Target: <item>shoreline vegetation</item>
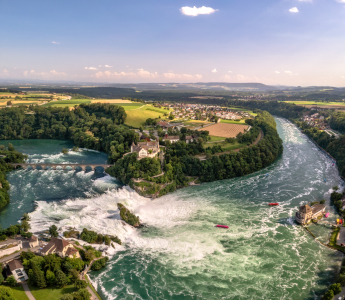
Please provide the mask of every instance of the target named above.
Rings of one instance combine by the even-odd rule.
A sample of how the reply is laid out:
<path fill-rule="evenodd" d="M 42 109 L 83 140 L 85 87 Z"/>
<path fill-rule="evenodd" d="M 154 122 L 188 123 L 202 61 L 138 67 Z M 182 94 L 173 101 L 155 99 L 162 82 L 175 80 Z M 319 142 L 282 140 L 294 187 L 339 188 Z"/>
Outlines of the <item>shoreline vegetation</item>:
<path fill-rule="evenodd" d="M 36 106 L 5 108 L 0 111 L 0 140 L 23 139 L 59 139 L 72 141 L 76 147 L 103 151 L 108 154 L 108 162 L 115 165 L 105 170 L 108 174 L 115 177 L 123 184 L 128 184 L 143 196 L 152 197 L 159 197 L 175 190 L 186 186 L 197 178 L 199 182 L 208 182 L 232 178 L 246 175 L 262 169 L 274 162 L 283 151 L 282 142 L 277 132 L 274 117 L 267 112 L 258 110 L 255 119 L 246 119 L 246 124 L 251 126 L 250 130 L 236 138 L 241 145 L 249 145 L 256 140 L 260 131 L 264 132 L 264 137 L 256 145 L 227 153 L 223 153 L 221 145 L 204 148 L 204 142 L 210 138 L 207 130 L 200 131 L 183 128 L 179 130 L 170 130 L 169 134 L 179 135 L 180 139 L 177 143 L 164 142 L 161 137 L 159 141 L 160 145 L 165 147 L 164 158 L 145 158 L 137 161 L 137 152 L 129 154 L 133 143 L 137 144 L 140 140 L 139 134 L 124 124 L 127 116 L 125 108 L 107 103 L 95 103 L 93 104 L 81 104 L 72 111 L 67 108 L 45 107 Z M 194 142 L 186 143 L 185 139 L 188 134 L 194 136 Z M 201 160 L 195 156 L 206 153 L 206 160 Z M 159 133 L 164 137 L 164 132 Z"/>

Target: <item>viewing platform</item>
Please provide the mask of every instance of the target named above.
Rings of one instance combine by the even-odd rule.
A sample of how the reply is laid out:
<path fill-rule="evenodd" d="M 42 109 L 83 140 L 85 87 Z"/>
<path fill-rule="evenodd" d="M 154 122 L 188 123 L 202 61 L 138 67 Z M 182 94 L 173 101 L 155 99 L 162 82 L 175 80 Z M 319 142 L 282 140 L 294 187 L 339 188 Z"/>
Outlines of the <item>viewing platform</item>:
<path fill-rule="evenodd" d="M 67 167 L 71 167 L 74 171 L 78 167 L 82 169 L 84 171 L 86 171 L 86 168 L 90 168 L 94 171 L 97 167 L 102 167 L 104 170 L 113 165 L 109 164 L 59 164 L 39 163 L 31 163 L 33 164 L 27 163 L 12 163 L 11 165 L 16 169 L 20 167 L 24 169 L 26 169 L 30 166 L 34 171 L 38 167 L 39 167 L 43 170 L 54 169 L 52 170 L 57 170 L 57 168 L 62 168 L 64 171 Z"/>

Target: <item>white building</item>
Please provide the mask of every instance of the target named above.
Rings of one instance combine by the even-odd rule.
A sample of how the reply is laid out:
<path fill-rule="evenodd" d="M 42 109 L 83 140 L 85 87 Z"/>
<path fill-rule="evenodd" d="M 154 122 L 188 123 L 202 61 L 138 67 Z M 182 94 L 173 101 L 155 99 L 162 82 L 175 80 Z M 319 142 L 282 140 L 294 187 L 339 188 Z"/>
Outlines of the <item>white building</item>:
<path fill-rule="evenodd" d="M 6 241 L 0 242 L 0 258 L 6 255 L 9 255 L 13 253 L 22 249 L 22 241 L 20 240 L 10 240 Z"/>
<path fill-rule="evenodd" d="M 17 282 L 20 283 L 21 281 L 25 281 L 28 280 L 28 276 L 25 271 L 23 266 L 20 260 L 15 259 L 8 262 L 7 261 L 7 266 L 6 273 L 7 277 L 13 275 Z"/>
<path fill-rule="evenodd" d="M 133 143 L 131 146 L 131 152 L 138 152 L 138 159 L 141 159 L 147 157 L 153 158 L 154 157 L 158 154 L 159 154 L 160 149 L 158 141 L 152 141 L 148 142 L 138 142 L 137 146 Z"/>

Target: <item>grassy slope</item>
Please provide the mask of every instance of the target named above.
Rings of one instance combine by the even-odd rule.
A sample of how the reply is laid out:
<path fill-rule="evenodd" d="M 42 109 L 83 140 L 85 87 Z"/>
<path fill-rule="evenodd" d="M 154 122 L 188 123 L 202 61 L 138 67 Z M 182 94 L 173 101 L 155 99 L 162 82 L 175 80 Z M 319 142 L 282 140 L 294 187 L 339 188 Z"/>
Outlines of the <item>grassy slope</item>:
<path fill-rule="evenodd" d="M 46 299 L 53 300 L 59 300 L 62 296 L 62 295 L 74 292 L 76 290 L 73 285 L 68 285 L 61 289 L 56 288 L 52 288 L 38 289 L 40 288 L 30 286 L 30 289 L 32 293 L 36 300 L 48 300 Z"/>
<path fill-rule="evenodd" d="M 14 287 L 11 287 L 13 294 L 16 299 L 17 300 L 29 300 L 29 299 L 26 295 L 24 291 L 22 286 L 18 286 Z"/>
<path fill-rule="evenodd" d="M 246 146 L 246 145 L 241 144 L 237 142 L 233 144 L 222 142 L 215 142 L 211 143 L 208 143 L 204 144 L 204 148 L 216 146 L 220 145 L 222 147 L 223 151 L 228 151 L 242 148 Z"/>
<path fill-rule="evenodd" d="M 221 118 L 220 123 L 236 124 L 245 124 L 245 119 L 241 119 L 240 121 L 230 120 L 226 120 L 222 119 Z"/>
<path fill-rule="evenodd" d="M 156 108 L 150 105 L 143 105 L 136 109 L 126 109 L 126 106 L 124 106 L 125 110 L 126 110 L 127 116 L 125 124 L 126 124 L 133 127 L 138 128 L 144 124 L 146 120 L 146 119 L 150 118 L 155 119 L 160 117 L 163 118 L 163 114 L 165 113 L 169 113 L 169 111 L 164 109 Z"/>

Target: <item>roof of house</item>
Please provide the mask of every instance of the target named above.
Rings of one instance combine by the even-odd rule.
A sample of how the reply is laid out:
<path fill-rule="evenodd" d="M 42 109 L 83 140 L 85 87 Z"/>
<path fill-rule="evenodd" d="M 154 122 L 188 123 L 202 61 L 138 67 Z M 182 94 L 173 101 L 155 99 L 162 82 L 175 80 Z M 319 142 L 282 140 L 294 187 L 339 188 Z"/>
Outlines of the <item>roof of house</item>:
<path fill-rule="evenodd" d="M 186 136 L 186 140 L 189 140 L 194 138 L 191 136 Z"/>
<path fill-rule="evenodd" d="M 29 242 L 34 242 L 38 240 L 38 237 L 34 235 L 32 235 L 29 240 Z"/>
<path fill-rule="evenodd" d="M 162 121 L 156 123 L 160 126 L 164 126 L 162 127 L 166 126 L 169 126 L 169 123 Z"/>
<path fill-rule="evenodd" d="M 52 236 L 51 240 L 41 251 L 45 253 L 47 252 L 51 252 L 54 250 L 56 250 L 58 252 L 62 252 L 64 248 L 70 244 L 68 241 L 60 239 L 53 237 Z"/>
<path fill-rule="evenodd" d="M 13 260 L 12 260 L 9 262 L 7 264 L 11 272 L 17 269 L 23 268 L 23 266 L 21 262 L 19 260 L 15 259 Z"/>
<path fill-rule="evenodd" d="M 73 248 L 68 248 L 68 249 L 66 253 L 67 256 L 73 255 L 77 253 L 79 251 L 77 249 Z"/>
<path fill-rule="evenodd" d="M 312 212 L 312 208 L 307 204 L 306 205 L 300 206 L 299 212 L 300 211 L 302 213 L 307 213 Z"/>
<path fill-rule="evenodd" d="M 138 142 L 138 143 L 136 146 L 133 142 L 133 145 L 132 143 L 133 151 L 139 152 L 142 149 L 149 150 L 153 148 L 159 149 L 159 142 L 157 141 L 152 141 L 150 142 Z"/>
<path fill-rule="evenodd" d="M 168 136 L 164 139 L 171 140 L 179 140 L 179 136 Z"/>
<path fill-rule="evenodd" d="M 325 205 L 321 204 L 315 204 L 310 208 L 312 208 L 313 214 L 317 213 L 325 209 Z"/>

